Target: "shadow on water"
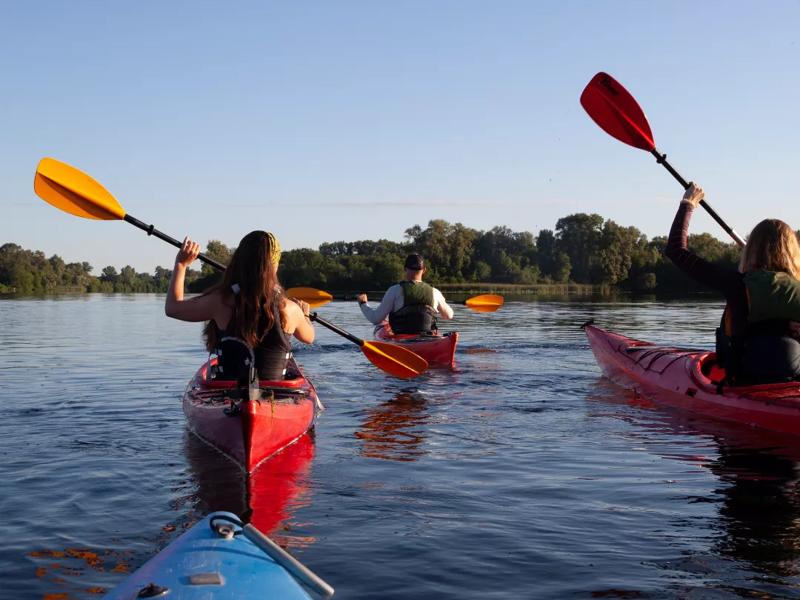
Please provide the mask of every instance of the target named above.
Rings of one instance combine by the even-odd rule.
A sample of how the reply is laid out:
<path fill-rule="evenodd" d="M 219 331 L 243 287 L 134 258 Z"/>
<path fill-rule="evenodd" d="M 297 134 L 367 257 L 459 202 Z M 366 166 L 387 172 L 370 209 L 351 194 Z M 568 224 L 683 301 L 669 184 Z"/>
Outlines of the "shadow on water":
<path fill-rule="evenodd" d="M 392 399 L 367 410 L 364 420 L 355 435 L 361 442 L 360 453 L 363 457 L 405 462 L 415 461 L 426 454 L 424 447 L 426 424 L 429 420 L 428 403 L 427 398 L 419 391 L 406 390 L 398 393 Z"/>
<path fill-rule="evenodd" d="M 191 499 L 199 516 L 220 510 L 233 512 L 266 534 L 275 537 L 279 543 L 304 547 L 314 542 L 313 538 L 292 535 L 292 518 L 295 511 L 310 502 L 309 476 L 315 449 L 313 434 L 308 433 L 264 463 L 249 478 L 227 458 L 187 431 L 185 435 L 185 451 L 190 473 L 195 485 L 195 492 Z"/>
<path fill-rule="evenodd" d="M 637 437 L 651 451 L 664 458 L 697 465 L 711 472 L 719 482 L 713 496 L 691 499 L 690 502 L 707 502 L 716 505 L 718 521 L 712 528 L 717 532 L 711 550 L 727 564 L 744 563 L 763 576 L 765 584 L 786 585 L 779 578 L 797 578 L 800 574 L 800 441 L 795 437 L 696 416 L 651 402 L 648 398 L 616 386 L 603 379 L 586 398 L 591 402 L 622 405 L 633 410 L 617 411 L 612 415 L 632 424 L 639 430 Z M 730 584 L 718 586 L 739 595 L 757 593 L 755 589 Z M 685 444 L 688 452 L 676 451 L 676 444 Z M 672 438 L 676 441 L 666 445 L 662 442 Z"/>

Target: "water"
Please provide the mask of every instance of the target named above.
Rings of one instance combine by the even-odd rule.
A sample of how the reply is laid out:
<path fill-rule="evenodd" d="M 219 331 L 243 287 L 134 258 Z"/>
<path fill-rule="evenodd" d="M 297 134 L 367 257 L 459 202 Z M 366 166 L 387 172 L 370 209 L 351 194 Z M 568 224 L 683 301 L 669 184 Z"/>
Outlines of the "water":
<path fill-rule="evenodd" d="M 493 315 L 456 311 L 462 338 L 456 371 L 435 371 L 414 382 L 392 380 L 369 363 L 354 345 L 320 327 L 316 344 L 296 352 L 327 407 L 313 434 L 263 466 L 253 484 L 248 504 L 244 483 L 226 461 L 186 432 L 180 401 L 183 386 L 204 358 L 198 326 L 164 318 L 161 296 L 98 296 L 0 301 L 0 342 L 6 353 L 1 375 L 5 413 L 0 425 L 1 598 L 96 598 L 210 510 L 227 509 L 248 516 L 338 589 L 336 598 L 787 598 L 800 596 L 800 488 L 797 477 L 800 443 L 699 419 L 637 399 L 601 378 L 579 326 L 587 318 L 630 335 L 676 344 L 709 346 L 721 307 L 719 302 L 512 302 Z M 320 310 L 327 319 L 364 338 L 371 332 L 354 303 L 333 303 Z"/>

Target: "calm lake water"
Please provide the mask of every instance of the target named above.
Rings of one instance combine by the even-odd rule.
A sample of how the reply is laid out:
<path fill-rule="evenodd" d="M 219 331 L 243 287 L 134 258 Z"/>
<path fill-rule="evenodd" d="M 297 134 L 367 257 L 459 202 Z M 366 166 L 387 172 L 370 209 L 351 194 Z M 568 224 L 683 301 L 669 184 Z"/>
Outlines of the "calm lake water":
<path fill-rule="evenodd" d="M 328 410 L 320 415 L 315 433 L 262 466 L 249 494 L 229 462 L 187 433 L 179 399 L 187 381 L 205 357 L 198 324 L 179 323 L 163 316 L 163 296 L 94 296 L 0 301 L 0 343 L 6 352 L 1 377 L 6 417 L 0 421 L 1 598 L 97 598 L 204 514 L 222 508 L 246 515 L 337 588 L 336 598 L 800 598 L 800 444 L 699 419 L 637 399 L 602 378 L 579 325 L 590 318 L 621 332 L 657 341 L 710 347 L 721 307 L 720 302 L 511 302 L 495 314 L 477 314 L 460 307 L 455 324 L 462 334 L 457 371 L 434 371 L 412 382 L 391 379 L 369 363 L 354 345 L 320 327 L 317 342 L 296 352 Z M 371 338 L 371 330 L 354 303 L 333 303 L 319 310 L 324 317 L 362 337 Z"/>

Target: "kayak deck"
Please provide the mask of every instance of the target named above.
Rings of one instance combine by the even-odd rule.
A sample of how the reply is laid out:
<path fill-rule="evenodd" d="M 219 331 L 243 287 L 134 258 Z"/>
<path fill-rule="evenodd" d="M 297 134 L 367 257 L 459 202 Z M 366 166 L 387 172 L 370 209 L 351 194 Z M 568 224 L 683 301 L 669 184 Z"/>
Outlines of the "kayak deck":
<path fill-rule="evenodd" d="M 745 386 L 722 386 L 725 372 L 717 363 L 715 353 L 704 350 L 663 346 L 613 333 L 588 324 L 585 329 L 590 346 L 604 375 L 614 382 L 642 393 L 652 400 L 711 417 L 800 436 L 800 383 L 792 382 Z"/>
<path fill-rule="evenodd" d="M 207 598 L 224 599 L 260 597 L 293 600 L 310 600 L 311 596 L 302 587 L 284 568 L 241 533 L 238 518 L 231 513 L 221 511 L 208 515 L 149 560 L 114 589 L 104 596 L 104 600 L 128 600 L 136 598 L 161 597 L 173 599 L 192 599 Z M 229 537 L 220 533 L 224 526 L 232 532 Z M 212 518 L 216 527 L 212 529 Z"/>

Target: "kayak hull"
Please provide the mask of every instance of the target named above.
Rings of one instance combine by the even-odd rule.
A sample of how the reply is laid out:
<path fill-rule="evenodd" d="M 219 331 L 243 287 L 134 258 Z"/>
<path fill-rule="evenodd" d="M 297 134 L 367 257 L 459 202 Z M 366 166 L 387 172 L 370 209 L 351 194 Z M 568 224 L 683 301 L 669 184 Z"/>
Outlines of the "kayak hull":
<path fill-rule="evenodd" d="M 455 353 L 459 338 L 459 332 L 450 332 L 442 335 L 394 334 L 387 321 L 375 326 L 374 337 L 378 340 L 395 344 L 405 347 L 426 360 L 430 366 L 449 367 L 455 367 Z"/>
<path fill-rule="evenodd" d="M 718 385 L 724 374 L 716 362 L 716 354 L 701 350 L 660 346 L 607 331 L 588 324 L 585 329 L 588 340 L 598 364 L 606 377 L 617 384 L 631 389 L 656 402 L 717 419 L 793 435 L 800 435 L 800 382 L 794 382 L 735 387 Z"/>
<path fill-rule="evenodd" d="M 237 519 L 232 513 L 216 512 L 207 516 L 153 557 L 115 588 L 104 596 L 104 600 L 129 600 L 141 597 L 162 597 L 172 599 L 187 599 L 213 598 L 220 600 L 259 597 L 292 600 L 310 600 L 310 596 L 290 574 L 243 535 L 237 535 L 229 539 L 221 536 L 211 529 L 210 523 L 211 517 Z M 140 591 L 150 585 L 168 589 L 165 594 L 152 596 L 139 595 Z"/>
<path fill-rule="evenodd" d="M 252 473 L 267 459 L 298 439 L 314 425 L 318 400 L 314 386 L 302 373 L 293 358 L 286 370 L 291 378 L 279 381 L 261 381 L 262 399 L 256 400 L 244 399 L 234 407 L 235 383 L 207 379 L 208 364 L 202 365 L 185 389 L 183 399 L 183 408 L 189 429 L 201 439 L 227 456 L 248 473 Z"/>

